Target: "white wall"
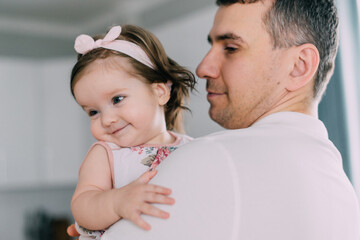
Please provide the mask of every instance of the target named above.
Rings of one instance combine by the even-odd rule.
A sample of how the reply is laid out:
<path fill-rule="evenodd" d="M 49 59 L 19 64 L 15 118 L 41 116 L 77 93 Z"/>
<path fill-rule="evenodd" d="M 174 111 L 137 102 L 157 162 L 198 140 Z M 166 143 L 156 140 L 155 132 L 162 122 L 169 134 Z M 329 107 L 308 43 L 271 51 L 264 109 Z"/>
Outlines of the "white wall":
<path fill-rule="evenodd" d="M 0 236 L 5 239 L 23 239 L 24 215 L 39 208 L 43 208 L 53 214 L 71 217 L 70 206 L 70 200 L 76 183 L 78 168 L 90 144 L 88 119 L 72 98 L 69 88 L 69 80 L 70 70 L 74 62 L 74 59 L 57 59 L 41 61 L 14 59 L 0 59 L 0 107 L 1 111 L 0 138 Z"/>
<path fill-rule="evenodd" d="M 84 154 L 84 150 L 89 145 L 89 141 L 84 141 L 84 137 L 88 135 L 88 119 L 72 98 L 69 88 L 69 77 L 73 60 L 63 59 L 40 61 L 8 59 L 0 59 L 1 84 L 0 91 L 1 100 L 0 105 L 2 112 L 0 128 L 1 163 L 3 167 L 1 171 L 5 172 L 0 181 L 0 189 L 5 185 L 22 185 L 25 181 L 27 184 L 40 182 L 76 181 L 77 169 L 68 169 L 68 165 L 78 167 Z"/>

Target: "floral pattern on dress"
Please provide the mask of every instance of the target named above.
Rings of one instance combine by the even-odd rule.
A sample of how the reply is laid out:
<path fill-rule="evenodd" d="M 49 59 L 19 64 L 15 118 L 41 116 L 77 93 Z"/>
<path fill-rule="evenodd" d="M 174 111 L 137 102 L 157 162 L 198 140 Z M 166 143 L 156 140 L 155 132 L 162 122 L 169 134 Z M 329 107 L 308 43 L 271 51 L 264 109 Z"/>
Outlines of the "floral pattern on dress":
<path fill-rule="evenodd" d="M 100 240 L 102 235 L 103 235 L 105 231 L 103 230 L 90 230 L 78 225 L 76 222 L 76 228 L 80 235 L 79 240 Z"/>
<path fill-rule="evenodd" d="M 178 148 L 177 146 L 163 147 L 148 147 L 139 146 L 135 147 L 131 147 L 130 149 L 134 152 L 136 152 L 140 155 L 144 153 L 148 156 L 144 157 L 141 161 L 142 164 L 151 168 L 154 169 L 172 152 Z"/>

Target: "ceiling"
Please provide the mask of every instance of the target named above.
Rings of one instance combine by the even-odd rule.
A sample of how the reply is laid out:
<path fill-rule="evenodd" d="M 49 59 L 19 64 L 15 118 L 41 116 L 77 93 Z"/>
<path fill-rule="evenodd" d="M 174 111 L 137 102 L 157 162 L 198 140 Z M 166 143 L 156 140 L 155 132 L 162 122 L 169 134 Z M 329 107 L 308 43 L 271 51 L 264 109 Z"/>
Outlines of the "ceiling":
<path fill-rule="evenodd" d="M 104 32 L 108 26 L 125 23 L 136 24 L 149 29 L 156 27 L 167 21 L 170 21 L 202 8 L 208 5 L 213 5 L 215 0 L 0 0 L 0 56 L 24 57 L 39 58 L 58 57 L 74 55 L 73 42 L 76 36 L 83 33 L 92 34 Z"/>

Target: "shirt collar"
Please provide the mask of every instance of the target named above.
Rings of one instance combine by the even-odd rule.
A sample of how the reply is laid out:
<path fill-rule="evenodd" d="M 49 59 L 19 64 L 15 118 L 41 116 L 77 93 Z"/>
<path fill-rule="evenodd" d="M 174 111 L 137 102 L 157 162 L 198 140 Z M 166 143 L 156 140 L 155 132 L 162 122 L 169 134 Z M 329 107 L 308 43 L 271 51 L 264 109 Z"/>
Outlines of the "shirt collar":
<path fill-rule="evenodd" d="M 312 116 L 305 114 L 297 112 L 277 112 L 279 113 L 274 113 L 263 118 L 254 123 L 250 128 L 254 127 L 258 127 L 272 125 L 280 126 L 285 127 L 296 128 L 306 132 L 313 135 L 317 135 L 328 139 L 328 133 L 326 128 L 322 121 Z"/>

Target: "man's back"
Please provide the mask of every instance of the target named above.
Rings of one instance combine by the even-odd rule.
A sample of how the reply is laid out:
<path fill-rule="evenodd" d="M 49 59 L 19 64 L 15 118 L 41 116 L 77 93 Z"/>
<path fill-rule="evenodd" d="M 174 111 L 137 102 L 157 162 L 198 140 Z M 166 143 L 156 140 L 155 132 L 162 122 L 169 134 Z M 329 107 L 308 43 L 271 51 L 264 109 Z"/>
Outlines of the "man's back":
<path fill-rule="evenodd" d="M 176 200 L 175 206 L 160 206 L 172 215 L 167 221 L 144 216 L 154 228 L 149 233 L 137 228 L 127 221 L 121 221 L 107 231 L 103 239 L 250 239 L 255 240 L 266 239 L 277 240 L 288 239 L 303 240 L 360 239 L 360 217 L 357 199 L 351 185 L 343 171 L 340 154 L 328 139 L 326 130 L 322 123 L 316 119 L 300 113 L 283 112 L 274 114 L 258 121 L 251 127 L 246 129 L 226 131 L 201 138 L 177 150 L 158 168 L 159 172 L 153 182 L 173 189 L 173 196 Z"/>

